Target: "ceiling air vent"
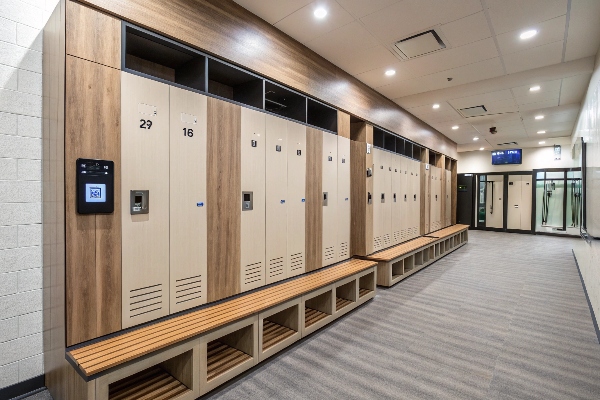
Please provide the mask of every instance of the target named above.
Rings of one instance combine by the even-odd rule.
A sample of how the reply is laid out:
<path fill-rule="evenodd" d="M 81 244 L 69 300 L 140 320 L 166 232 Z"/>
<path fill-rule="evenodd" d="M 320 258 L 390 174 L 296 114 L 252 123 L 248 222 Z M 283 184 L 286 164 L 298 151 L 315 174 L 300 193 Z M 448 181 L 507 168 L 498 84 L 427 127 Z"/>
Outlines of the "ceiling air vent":
<path fill-rule="evenodd" d="M 485 106 L 483 105 L 478 105 L 480 106 L 476 106 L 459 109 L 458 110 L 462 116 L 463 115 L 466 118 L 474 117 L 479 116 L 486 115 L 488 112 Z"/>
<path fill-rule="evenodd" d="M 394 43 L 393 48 L 396 53 L 404 60 L 406 60 L 418 57 L 437 51 L 447 48 L 446 45 L 442 40 L 437 32 L 434 29 L 406 38 Z"/>
<path fill-rule="evenodd" d="M 496 144 L 499 146 L 509 146 L 518 145 L 518 143 L 513 141 L 514 142 L 509 142 Z"/>

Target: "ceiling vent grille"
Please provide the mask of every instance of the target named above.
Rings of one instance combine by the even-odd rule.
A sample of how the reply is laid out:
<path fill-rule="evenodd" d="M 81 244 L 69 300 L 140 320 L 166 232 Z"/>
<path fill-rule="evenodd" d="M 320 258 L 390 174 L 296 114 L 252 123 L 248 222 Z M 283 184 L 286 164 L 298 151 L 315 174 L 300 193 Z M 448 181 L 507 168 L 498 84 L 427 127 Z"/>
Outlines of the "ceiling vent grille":
<path fill-rule="evenodd" d="M 483 105 L 478 105 L 480 106 L 476 106 L 459 109 L 458 110 L 461 115 L 466 118 L 481 116 L 488 114 L 488 112 L 485 106 Z"/>
<path fill-rule="evenodd" d="M 511 145 L 509 146 L 518 145 L 518 143 L 514 141 L 512 142 L 500 143 L 496 145 L 500 146 L 504 146 Z"/>
<path fill-rule="evenodd" d="M 426 55 L 427 54 L 444 49 L 447 47 L 437 32 L 432 29 L 404 39 L 394 43 L 393 48 L 395 52 L 399 55 L 401 59 L 406 60 Z"/>

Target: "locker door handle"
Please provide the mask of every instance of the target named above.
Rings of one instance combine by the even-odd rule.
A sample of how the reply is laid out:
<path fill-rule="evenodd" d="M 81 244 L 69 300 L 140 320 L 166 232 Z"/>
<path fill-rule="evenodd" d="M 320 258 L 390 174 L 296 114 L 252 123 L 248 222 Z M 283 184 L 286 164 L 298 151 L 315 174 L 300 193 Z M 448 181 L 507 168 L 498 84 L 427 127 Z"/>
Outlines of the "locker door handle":
<path fill-rule="evenodd" d="M 372 196 L 370 192 L 368 192 L 368 198 L 367 196 L 368 204 L 370 204 L 372 203 Z"/>
<path fill-rule="evenodd" d="M 385 203 L 385 195 L 383 192 L 381 195 L 381 203 Z"/>
<path fill-rule="evenodd" d="M 396 202 L 397 201 L 397 197 L 395 192 L 393 195 L 393 201 Z"/>
<path fill-rule="evenodd" d="M 323 206 L 327 206 L 328 204 L 328 192 L 323 192 Z"/>

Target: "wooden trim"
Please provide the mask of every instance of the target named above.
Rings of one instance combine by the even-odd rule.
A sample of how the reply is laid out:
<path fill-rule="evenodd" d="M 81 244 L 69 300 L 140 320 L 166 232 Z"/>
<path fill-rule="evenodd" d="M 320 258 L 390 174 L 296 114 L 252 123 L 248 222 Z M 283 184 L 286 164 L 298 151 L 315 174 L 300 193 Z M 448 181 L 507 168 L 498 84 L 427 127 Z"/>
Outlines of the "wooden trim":
<path fill-rule="evenodd" d="M 149 29 L 159 30 L 162 34 L 223 58 L 315 98 L 404 137 L 419 144 L 455 158 L 457 157 L 457 144 L 446 137 L 384 96 L 290 37 L 272 25 L 230 0 L 84 0 L 84 2 L 118 17 Z"/>
<path fill-rule="evenodd" d="M 207 248 L 207 280 L 208 302 L 219 300 L 240 293 L 240 273 L 241 251 L 240 243 L 241 225 L 241 107 L 237 105 L 209 97 L 207 107 L 207 230 L 209 232 Z"/>
<path fill-rule="evenodd" d="M 118 19 L 69 0 L 66 3 L 66 53 L 74 56 L 117 69 L 120 69 L 121 63 L 121 21 Z"/>
<path fill-rule="evenodd" d="M 451 223 L 456 225 L 457 217 L 457 184 L 458 186 L 457 179 L 457 161 L 452 159 L 451 168 Z"/>
<path fill-rule="evenodd" d="M 322 267 L 322 246 L 323 242 L 322 231 L 323 218 L 322 195 L 322 174 L 323 132 L 314 128 L 306 127 L 306 220 L 305 233 L 306 247 L 306 273 Z"/>
<path fill-rule="evenodd" d="M 438 157 L 437 165 L 440 169 L 439 174 L 440 172 L 440 181 L 441 179 L 440 186 L 441 184 L 440 191 L 440 205 L 439 203 L 440 211 L 440 217 L 441 227 L 444 227 L 445 222 L 446 218 L 446 177 L 445 173 L 446 159 L 443 154 Z"/>
<path fill-rule="evenodd" d="M 342 111 L 337 110 L 337 122 L 338 136 L 344 137 L 346 138 L 350 138 L 351 129 L 350 126 L 350 115 Z"/>

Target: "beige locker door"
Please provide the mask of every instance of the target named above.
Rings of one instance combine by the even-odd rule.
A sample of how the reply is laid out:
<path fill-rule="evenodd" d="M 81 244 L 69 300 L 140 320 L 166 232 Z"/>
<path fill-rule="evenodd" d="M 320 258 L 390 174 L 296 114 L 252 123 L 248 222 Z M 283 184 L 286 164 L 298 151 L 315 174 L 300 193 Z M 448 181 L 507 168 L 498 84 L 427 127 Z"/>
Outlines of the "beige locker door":
<path fill-rule="evenodd" d="M 509 175 L 508 180 L 508 195 L 507 218 L 507 229 L 521 229 L 521 175 Z"/>
<path fill-rule="evenodd" d="M 430 166 L 430 223 L 429 221 L 430 227 L 430 232 L 437 230 L 436 225 L 436 188 L 437 168 L 433 166 Z"/>
<path fill-rule="evenodd" d="M 425 169 L 425 197 L 424 201 L 425 207 L 424 213 L 425 219 L 425 233 L 429 233 L 431 230 L 431 187 L 432 189 L 431 180 L 432 175 L 431 170 L 431 166 L 427 169 Z M 427 164 L 426 167 L 427 168 Z"/>
<path fill-rule="evenodd" d="M 265 183 L 266 201 L 265 205 L 266 219 L 266 261 L 267 265 L 266 272 L 266 283 L 269 284 L 286 278 L 287 264 L 287 157 L 287 120 L 271 115 L 266 115 L 266 176 Z"/>
<path fill-rule="evenodd" d="M 486 212 L 486 227 L 491 228 L 496 228 L 503 229 L 503 200 L 504 176 L 500 175 L 488 175 L 487 178 L 488 182 L 486 183 L 487 187 Z M 492 197 L 492 186 L 494 195 Z M 491 206 L 493 203 L 493 214 Z"/>
<path fill-rule="evenodd" d="M 443 169 L 439 168 L 437 169 L 436 184 L 436 199 L 435 197 L 436 205 L 436 227 L 438 230 L 442 228 L 442 209 L 444 202 L 441 196 L 442 194 L 441 188 L 443 180 L 442 179 L 443 173 Z"/>
<path fill-rule="evenodd" d="M 414 169 L 413 186 L 413 205 L 412 216 L 413 220 L 412 227 L 412 233 L 411 237 L 414 238 L 420 236 L 420 227 L 421 205 L 421 163 L 418 161 L 412 161 L 413 171 Z"/>
<path fill-rule="evenodd" d="M 401 225 L 402 215 L 402 207 L 403 201 L 402 197 L 401 180 L 402 173 L 401 162 L 402 157 L 396 154 L 391 154 L 392 168 L 391 174 L 392 176 L 391 210 L 391 231 L 392 245 L 400 244 L 401 240 L 402 229 Z"/>
<path fill-rule="evenodd" d="M 306 186 L 306 127 L 297 123 L 291 121 L 287 121 L 287 135 L 288 143 L 287 147 L 288 151 L 287 156 L 287 195 L 286 199 L 287 209 L 287 276 L 291 277 L 305 272 L 305 208 Z"/>
<path fill-rule="evenodd" d="M 375 252 L 384 248 L 383 243 L 383 204 L 381 201 L 381 197 L 384 192 L 384 183 L 385 179 L 384 164 L 384 151 L 376 148 L 372 148 L 373 158 L 373 192 L 372 196 L 373 216 L 373 249 Z"/>
<path fill-rule="evenodd" d="M 323 201 L 323 243 L 322 254 L 323 266 L 334 264 L 337 259 L 337 210 L 338 206 L 337 185 L 337 135 L 325 132 L 322 132 L 323 138 L 323 171 L 322 179 Z"/>
<path fill-rule="evenodd" d="M 206 96 L 176 87 L 170 87 L 170 313 L 174 313 L 206 303 L 207 295 L 206 281 L 207 267 L 207 241 L 206 166 L 207 100 Z"/>
<path fill-rule="evenodd" d="M 169 85 L 127 73 L 121 73 L 121 112 L 122 118 L 121 147 L 122 265 L 122 327 L 126 328 L 164 316 L 169 313 Z M 131 215 L 130 192 L 148 190 L 148 213 Z"/>
<path fill-rule="evenodd" d="M 445 217 L 444 227 L 451 226 L 451 212 L 452 214 L 451 199 L 452 190 L 451 181 L 451 171 L 445 169 L 445 176 L 446 180 L 445 185 L 445 191 L 446 195 L 445 202 Z"/>
<path fill-rule="evenodd" d="M 338 198 L 337 219 L 337 262 L 350 258 L 349 250 L 351 221 L 350 184 L 350 139 L 339 136 L 337 136 L 337 194 Z"/>
<path fill-rule="evenodd" d="M 398 200 L 400 203 L 399 211 L 400 213 L 399 217 L 400 229 L 400 241 L 402 242 L 407 241 L 409 224 L 408 219 L 411 217 L 408 211 L 409 204 L 408 181 L 407 172 L 409 159 L 399 156 L 399 165 L 400 169 L 399 178 L 399 195 Z"/>
<path fill-rule="evenodd" d="M 383 213 L 382 217 L 383 235 L 383 244 L 384 248 L 390 247 L 392 244 L 392 172 L 392 153 L 385 151 L 383 152 L 384 166 L 384 192 L 385 196 L 383 199 Z"/>
<path fill-rule="evenodd" d="M 240 205 L 242 209 L 241 216 L 241 228 L 240 249 L 241 261 L 240 265 L 241 271 L 241 292 L 247 291 L 265 285 L 266 266 L 265 259 L 265 160 L 266 150 L 265 129 L 266 119 L 266 114 L 243 107 L 241 111 L 241 182 Z M 244 194 L 252 200 L 251 210 L 247 208 L 244 199 Z"/>
<path fill-rule="evenodd" d="M 521 204 L 520 208 L 521 210 L 520 217 L 521 215 L 520 228 L 522 230 L 531 230 L 532 196 L 532 175 L 521 175 Z"/>

